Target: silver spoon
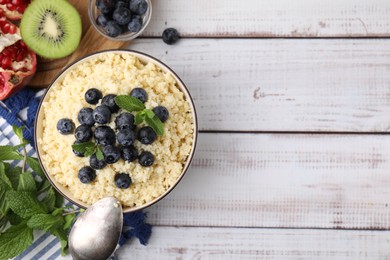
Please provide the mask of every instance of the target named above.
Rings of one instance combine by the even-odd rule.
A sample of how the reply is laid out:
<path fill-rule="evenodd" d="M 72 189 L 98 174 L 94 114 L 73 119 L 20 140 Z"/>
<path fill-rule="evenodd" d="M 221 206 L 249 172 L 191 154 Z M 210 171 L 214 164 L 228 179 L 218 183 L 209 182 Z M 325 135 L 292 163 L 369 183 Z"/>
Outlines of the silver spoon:
<path fill-rule="evenodd" d="M 74 260 L 85 260 L 89 259 L 100 260 L 104 260 L 110 257 L 115 250 L 123 227 L 123 214 L 120 202 L 115 197 L 107 197 L 98 201 L 88 208 L 75 222 L 69 235 L 69 250 Z"/>

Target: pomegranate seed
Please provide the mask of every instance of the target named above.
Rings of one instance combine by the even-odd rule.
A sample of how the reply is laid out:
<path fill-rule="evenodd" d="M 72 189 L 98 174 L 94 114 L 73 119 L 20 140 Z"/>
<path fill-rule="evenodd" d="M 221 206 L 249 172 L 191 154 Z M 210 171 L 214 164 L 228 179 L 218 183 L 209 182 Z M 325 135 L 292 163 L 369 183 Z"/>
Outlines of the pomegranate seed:
<path fill-rule="evenodd" d="M 4 24 L 2 28 L 1 28 L 3 33 L 5 34 L 9 33 L 10 27 L 10 25 L 8 24 Z"/>
<path fill-rule="evenodd" d="M 10 34 L 15 34 L 17 31 L 17 26 L 15 25 L 11 25 L 9 31 Z"/>
<path fill-rule="evenodd" d="M 2 58 L 1 66 L 3 69 L 7 69 L 7 68 L 11 67 L 12 63 L 12 62 L 11 58 L 7 57 L 6 56 L 3 60 Z"/>

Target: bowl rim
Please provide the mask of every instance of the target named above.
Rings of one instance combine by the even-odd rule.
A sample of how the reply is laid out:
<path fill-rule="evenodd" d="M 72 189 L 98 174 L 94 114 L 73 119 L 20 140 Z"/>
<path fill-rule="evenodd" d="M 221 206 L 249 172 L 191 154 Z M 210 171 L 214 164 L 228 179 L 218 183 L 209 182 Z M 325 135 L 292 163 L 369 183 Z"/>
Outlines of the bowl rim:
<path fill-rule="evenodd" d="M 37 157 L 40 165 L 46 177 L 54 188 L 67 200 L 78 207 L 85 209 L 89 207 L 89 206 L 82 205 L 68 196 L 59 188 L 46 170 L 42 162 L 39 150 L 37 134 L 39 113 L 40 113 L 42 105 L 49 91 L 56 81 L 65 73 L 74 66 L 93 56 L 97 56 L 103 53 L 127 53 L 134 54 L 138 58 L 143 56 L 150 59 L 159 66 L 163 67 L 170 72 L 181 85 L 185 91 L 190 103 L 193 113 L 194 131 L 193 142 L 191 151 L 185 163 L 184 168 L 179 177 L 172 186 L 159 196 L 151 201 L 140 206 L 134 207 L 124 207 L 123 214 L 142 210 L 158 202 L 167 196 L 181 181 L 189 169 L 194 157 L 197 145 L 199 132 L 196 108 L 192 97 L 186 85 L 176 73 L 167 65 L 165 63 L 150 55 L 139 51 L 123 49 L 109 49 L 88 54 L 73 62 L 68 65 L 59 72 L 51 82 L 42 96 L 38 106 L 34 121 L 34 144 L 36 148 Z"/>
<path fill-rule="evenodd" d="M 107 39 L 114 41 L 129 41 L 133 40 L 139 36 L 143 33 L 150 22 L 152 15 L 153 9 L 151 0 L 145 0 L 148 4 L 148 8 L 146 13 L 144 15 L 142 28 L 137 32 L 133 32 L 122 34 L 116 37 L 112 37 L 107 35 L 103 32 L 103 30 L 96 22 L 96 18 L 94 14 L 95 13 L 97 8 L 94 3 L 97 1 L 95 0 L 88 0 L 88 14 L 90 22 L 92 26 L 99 34 Z"/>

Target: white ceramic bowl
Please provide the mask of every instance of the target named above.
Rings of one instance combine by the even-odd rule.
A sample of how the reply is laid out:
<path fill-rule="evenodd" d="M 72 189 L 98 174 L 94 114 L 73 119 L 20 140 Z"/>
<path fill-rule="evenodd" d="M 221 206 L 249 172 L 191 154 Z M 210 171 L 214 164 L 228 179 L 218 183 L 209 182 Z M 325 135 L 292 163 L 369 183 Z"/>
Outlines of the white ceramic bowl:
<path fill-rule="evenodd" d="M 89 205 L 73 196 L 67 187 L 60 184 L 54 179 L 50 173 L 50 169 L 45 166 L 41 161 L 40 154 L 43 154 L 42 148 L 37 140 L 41 139 L 43 134 L 43 113 L 41 110 L 42 103 L 48 99 L 50 95 L 49 95 L 52 86 L 63 79 L 67 73 L 75 67 L 91 59 L 95 58 L 101 54 L 109 52 L 120 53 L 125 52 L 133 55 L 145 62 L 151 62 L 157 65 L 164 71 L 171 74 L 175 78 L 178 87 L 184 94 L 190 105 L 193 115 L 193 125 L 194 127 L 193 144 L 191 151 L 186 161 L 182 172 L 179 177 L 173 185 L 161 195 L 153 200 L 143 205 L 135 207 L 126 207 L 123 209 L 125 213 L 139 210 L 147 207 L 159 201 L 174 189 L 174 188 L 180 181 L 188 169 L 193 158 L 196 146 L 198 135 L 198 127 L 196 111 L 192 98 L 188 90 L 183 82 L 176 74 L 176 73 L 163 63 L 155 58 L 146 54 L 134 51 L 126 50 L 108 50 L 89 55 L 78 60 L 63 70 L 52 82 L 43 96 L 38 109 L 35 122 L 35 143 L 39 161 L 44 172 L 51 183 L 66 199 L 83 208 L 87 208 Z"/>

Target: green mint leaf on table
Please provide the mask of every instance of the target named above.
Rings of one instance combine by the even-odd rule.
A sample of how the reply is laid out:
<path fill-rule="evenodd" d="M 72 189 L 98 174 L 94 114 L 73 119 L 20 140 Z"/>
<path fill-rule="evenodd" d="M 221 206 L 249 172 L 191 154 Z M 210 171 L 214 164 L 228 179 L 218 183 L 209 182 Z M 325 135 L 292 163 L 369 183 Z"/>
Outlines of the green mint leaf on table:
<path fill-rule="evenodd" d="M 40 177 L 45 178 L 44 172 L 40 166 L 39 162 L 37 158 L 30 157 L 26 157 L 26 159 L 27 163 L 34 172 L 40 176 Z"/>
<path fill-rule="evenodd" d="M 152 118 L 146 117 L 145 120 L 148 125 L 153 128 L 153 129 L 158 135 L 162 136 L 164 133 L 164 125 L 161 121 L 157 116 L 155 116 Z"/>
<path fill-rule="evenodd" d="M 62 195 L 56 191 L 55 192 L 55 206 L 56 208 L 61 207 L 62 207 L 62 206 L 64 203 L 64 199 Z"/>
<path fill-rule="evenodd" d="M 7 218 L 11 225 L 17 225 L 23 222 L 23 219 L 17 215 L 11 210 L 7 212 Z"/>
<path fill-rule="evenodd" d="M 4 181 L 9 187 L 10 188 L 12 188 L 12 184 L 10 180 L 6 174 L 5 169 L 5 164 L 2 162 L 0 162 L 0 179 Z"/>
<path fill-rule="evenodd" d="M 44 208 L 42 204 L 38 201 L 35 195 L 29 192 L 19 192 L 11 190 L 10 190 L 6 192 L 6 199 L 12 211 L 22 218 L 27 219 L 34 215 L 43 213 L 47 213 Z"/>
<path fill-rule="evenodd" d="M 103 160 L 104 158 L 104 156 L 101 149 L 99 149 L 101 148 L 97 146 L 96 151 L 96 158 L 99 160 Z"/>
<path fill-rule="evenodd" d="M 23 137 L 23 128 L 25 127 L 18 127 L 14 125 L 12 127 L 15 134 L 19 139 L 21 143 L 25 143 L 25 139 Z"/>
<path fill-rule="evenodd" d="M 23 156 L 18 153 L 18 147 L 8 146 L 0 146 L 0 161 L 11 160 L 23 160 Z"/>
<path fill-rule="evenodd" d="M 35 180 L 31 172 L 26 172 L 19 175 L 19 180 L 17 188 L 17 191 L 25 191 L 32 192 L 35 194 L 37 190 Z"/>
<path fill-rule="evenodd" d="M 68 214 L 70 215 L 66 215 L 64 218 L 65 220 L 65 224 L 63 225 L 63 229 L 66 230 L 70 229 L 71 226 L 76 216 L 76 214 Z"/>
<path fill-rule="evenodd" d="M 0 259 L 7 259 L 12 258 L 22 253 L 26 249 L 30 246 L 33 241 L 33 230 L 27 226 L 26 222 L 23 222 L 18 225 L 9 227 L 5 232 L 0 235 Z"/>
<path fill-rule="evenodd" d="M 141 111 L 145 109 L 145 105 L 138 99 L 134 97 L 126 95 L 119 95 L 115 97 L 115 102 L 119 107 L 124 109 L 130 112 L 137 111 Z"/>
<path fill-rule="evenodd" d="M 42 201 L 42 203 L 48 212 L 50 212 L 54 210 L 55 208 L 56 195 L 54 190 L 55 189 L 51 187 L 46 194 L 46 195 Z"/>
<path fill-rule="evenodd" d="M 37 193 L 40 194 L 49 190 L 52 186 L 49 180 L 45 179 L 41 182 L 37 183 Z"/>
<path fill-rule="evenodd" d="M 66 255 L 68 247 L 68 243 L 67 239 L 68 239 L 67 233 L 68 233 L 66 229 L 65 231 L 62 227 L 58 226 L 55 226 L 49 230 L 52 235 L 56 236 L 59 240 L 61 244 L 61 255 Z"/>
<path fill-rule="evenodd" d="M 12 183 L 12 187 L 15 191 L 16 190 L 19 184 L 19 181 L 20 175 L 22 172 L 22 168 L 18 166 L 14 167 L 15 168 L 8 167 L 8 170 L 6 164 L 6 174 L 11 182 Z"/>
<path fill-rule="evenodd" d="M 32 216 L 27 222 L 27 226 L 33 229 L 37 229 L 45 231 L 48 231 L 53 228 L 57 226 L 60 226 L 64 224 L 64 219 L 61 215 L 54 216 L 51 214 L 39 214 Z"/>

